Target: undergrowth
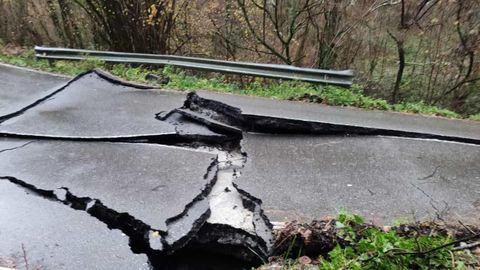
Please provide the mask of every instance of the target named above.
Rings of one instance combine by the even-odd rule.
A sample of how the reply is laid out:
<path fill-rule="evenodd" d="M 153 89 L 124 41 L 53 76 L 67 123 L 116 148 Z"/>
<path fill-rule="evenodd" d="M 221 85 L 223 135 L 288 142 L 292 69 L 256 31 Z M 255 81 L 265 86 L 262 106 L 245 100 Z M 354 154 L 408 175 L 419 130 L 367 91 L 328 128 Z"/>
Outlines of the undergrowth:
<path fill-rule="evenodd" d="M 416 233 L 408 237 L 399 236 L 395 230 L 385 231 L 377 227 L 370 227 L 360 232 L 353 229 L 354 226 L 363 225 L 363 219 L 359 216 L 346 213 L 341 213 L 337 219 L 336 226 L 341 237 L 349 242 L 349 245 L 343 246 L 337 245 L 333 250 L 329 252 L 327 257 L 320 259 L 320 269 L 328 270 L 345 269 L 426 269 L 467 269 L 461 256 L 455 256 L 451 245 L 432 252 L 428 251 L 451 242 L 453 240 L 449 237 L 440 235 L 420 235 Z"/>
<path fill-rule="evenodd" d="M 282 260 L 275 269 L 310 269 L 331 270 L 346 269 L 355 270 L 366 269 L 397 270 L 419 269 L 423 270 L 434 269 L 479 269 L 479 260 L 468 250 L 455 250 L 452 237 L 433 230 L 429 233 L 423 233 L 414 229 L 408 234 L 399 234 L 394 228 L 389 230 L 366 224 L 360 216 L 341 211 L 335 221 L 337 238 L 342 240 L 331 251 L 312 260 L 308 259 L 307 265 L 303 263 L 305 256 L 294 260 L 286 258 L 292 256 L 288 254 L 284 255 Z M 262 265 L 259 269 L 274 269 Z"/>
<path fill-rule="evenodd" d="M 391 105 L 386 100 L 370 97 L 365 95 L 361 86 L 355 85 L 350 88 L 345 88 L 333 86 L 320 86 L 308 83 L 293 81 L 274 81 L 260 78 L 248 83 L 231 82 L 221 75 L 210 78 L 192 76 L 177 68 L 167 67 L 162 70 L 143 67 L 133 67 L 121 64 L 110 65 L 95 59 L 76 62 L 66 61 L 57 61 L 50 63 L 46 60 L 37 60 L 32 49 L 16 55 L 2 53 L 0 49 L 0 61 L 9 64 L 73 76 L 85 71 L 95 68 L 102 68 L 119 77 L 127 80 L 155 84 L 145 79 L 146 74 L 155 74 L 168 77 L 171 81 L 164 87 L 179 90 L 206 90 L 272 98 L 283 100 L 297 100 L 336 106 L 349 106 L 372 110 L 380 110 L 423 114 L 453 118 L 480 121 L 480 114 L 472 115 L 461 115 L 452 111 L 418 102 L 417 103 L 407 102 Z"/>

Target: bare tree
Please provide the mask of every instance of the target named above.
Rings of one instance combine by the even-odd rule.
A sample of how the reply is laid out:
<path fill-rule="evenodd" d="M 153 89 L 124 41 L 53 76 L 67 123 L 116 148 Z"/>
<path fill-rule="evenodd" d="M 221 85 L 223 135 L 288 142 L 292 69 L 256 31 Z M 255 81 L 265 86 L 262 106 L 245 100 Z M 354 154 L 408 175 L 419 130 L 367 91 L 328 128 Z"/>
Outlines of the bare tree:
<path fill-rule="evenodd" d="M 453 86 L 445 90 L 436 98 L 435 103 L 440 102 L 446 95 L 453 94 L 450 106 L 453 108 L 457 108 L 462 107 L 466 100 L 474 91 L 478 91 L 478 88 L 474 87 L 468 88 L 464 86 L 480 80 L 480 71 L 475 65 L 475 58 L 476 52 L 480 47 L 480 15 L 476 11 L 480 11 L 480 3 L 477 1 L 457 0 L 456 20 L 455 24 L 459 42 L 459 46 L 456 48 L 455 53 L 457 60 L 457 65 L 458 73 Z M 461 88 L 467 88 L 463 92 Z"/>
<path fill-rule="evenodd" d="M 265 49 L 264 53 L 273 55 L 286 64 L 291 65 L 300 60 L 294 56 L 293 51 L 295 42 L 308 32 L 308 20 L 309 22 L 308 12 L 320 4 L 322 1 L 304 0 L 295 1 L 289 0 L 236 0 L 242 14 L 248 29 L 253 38 Z"/>
<path fill-rule="evenodd" d="M 56 46 L 87 47 L 123 51 L 196 55 L 243 61 L 256 61 L 287 64 L 320 68 L 354 68 L 357 82 L 365 87 L 364 93 L 396 102 L 401 100 L 423 101 L 428 104 L 451 108 L 459 113 L 480 114 L 480 0 L 252 0 L 30 0 L 0 0 L 0 36 L 3 52 L 14 53 L 24 51 L 19 47 L 40 44 Z"/>
<path fill-rule="evenodd" d="M 56 32 L 62 43 L 68 46 L 75 48 L 83 48 L 84 44 L 80 29 L 78 24 L 79 22 L 75 20 L 75 15 L 72 10 L 72 2 L 68 0 L 46 0 L 51 20 L 55 28 Z"/>
<path fill-rule="evenodd" d="M 401 8 L 399 18 L 399 23 L 396 31 L 392 31 L 388 30 L 388 33 L 394 41 L 397 48 L 398 60 L 398 68 L 396 77 L 390 100 L 393 103 L 398 102 L 401 83 L 402 81 L 406 63 L 406 58 L 405 41 L 411 31 L 415 29 L 422 28 L 420 24 L 421 20 L 425 17 L 440 0 L 424 0 L 420 1 L 406 0 L 400 0 Z"/>
<path fill-rule="evenodd" d="M 74 0 L 76 4 L 85 10 L 92 20 L 99 23 L 98 33 L 107 44 L 110 49 L 121 51 L 164 53 L 169 52 L 169 44 L 177 17 L 179 5 L 176 0 L 160 0 L 154 1 L 120 0 L 116 1 L 106 0 Z"/>
<path fill-rule="evenodd" d="M 238 49 L 246 47 L 241 44 L 242 42 L 241 38 L 243 37 L 239 20 L 235 15 L 235 5 L 234 0 L 225 0 L 217 12 L 209 15 L 209 18 L 214 28 L 212 39 L 213 41 L 213 53 L 223 56 L 228 59 L 236 59 Z"/>
<path fill-rule="evenodd" d="M 326 1 L 322 6 L 322 10 L 316 14 L 309 13 L 309 17 L 316 30 L 316 38 L 318 45 L 317 53 L 316 57 L 317 61 L 316 66 L 323 68 L 331 68 L 335 60 L 337 55 L 335 50 L 337 46 L 336 39 L 341 33 L 340 32 L 344 30 L 341 25 L 344 13 L 345 5 L 343 5 L 343 1 L 334 1 L 330 2 Z M 321 14 L 321 18 L 317 18 L 319 14 Z"/>

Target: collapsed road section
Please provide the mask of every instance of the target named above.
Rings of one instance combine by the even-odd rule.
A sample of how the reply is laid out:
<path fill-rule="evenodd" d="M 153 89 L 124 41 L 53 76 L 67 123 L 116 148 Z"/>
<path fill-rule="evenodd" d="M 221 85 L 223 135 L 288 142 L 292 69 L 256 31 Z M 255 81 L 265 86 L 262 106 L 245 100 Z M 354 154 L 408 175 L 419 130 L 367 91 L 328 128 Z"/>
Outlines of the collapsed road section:
<path fill-rule="evenodd" d="M 293 122 L 300 126 L 307 124 L 319 127 L 324 126 L 337 127 L 343 129 L 355 127 L 366 128 L 383 131 L 385 136 L 387 131 L 393 136 L 399 133 L 407 134 L 412 133 L 438 136 L 467 139 L 480 140 L 480 125 L 478 121 L 458 120 L 416 114 L 398 113 L 385 111 L 365 110 L 356 108 L 332 106 L 310 103 L 278 100 L 266 98 L 261 98 L 230 94 L 217 93 L 204 91 L 198 91 L 199 101 L 215 101 L 219 105 L 223 104 L 236 109 L 240 117 L 250 120 L 261 119 L 270 121 L 275 120 L 282 124 L 279 129 L 274 129 L 273 133 L 277 133 L 281 130 L 286 131 L 286 123 Z M 311 134 L 312 130 L 306 129 L 306 134 Z M 318 130 L 316 134 L 322 134 L 322 130 Z M 265 129 L 266 134 L 273 132 Z M 299 130 L 290 133 L 300 133 Z M 331 130 L 326 129 L 323 134 Z M 194 103 L 193 96 L 190 100 Z"/>
<path fill-rule="evenodd" d="M 271 225 L 260 209 L 259 201 L 236 188 L 233 183 L 245 161 L 243 154 L 237 151 L 207 150 L 188 150 L 151 144 L 127 143 L 73 142 L 42 140 L 28 142 L 18 139 L 1 139 L 0 148 L 5 150 L 0 155 L 1 179 L 12 183 L 35 195 L 64 204 L 72 208 L 86 212 L 112 229 L 119 229 L 129 237 L 132 251 L 149 255 L 151 262 L 160 269 L 177 267 L 179 262 L 171 263 L 176 251 L 181 250 L 184 257 L 188 249 L 194 254 L 200 251 L 234 258 L 248 265 L 268 256 L 272 244 Z M 161 164 L 162 160 L 169 163 Z"/>
<path fill-rule="evenodd" d="M 159 269 L 178 269 L 190 264 L 196 269 L 202 260 L 207 270 L 218 264 L 218 256 L 209 261 L 207 254 L 222 254 L 233 268 L 257 263 L 269 255 L 272 243 L 271 224 L 261 210 L 259 200 L 240 190 L 233 183 L 233 179 L 239 176 L 247 156 L 240 150 L 241 131 L 228 132 L 193 121 L 181 114 L 172 113 L 174 106 L 180 107 L 183 102 L 171 102 L 178 99 L 180 94 L 147 89 L 120 81 L 100 71 L 96 70 L 80 75 L 47 96 L 20 110 L 18 114 L 0 124 L 3 137 L 0 142 L 0 175 L 3 182 L 9 182 L 33 195 L 82 211 L 105 224 L 108 228 L 120 230 L 129 240 L 129 245 L 134 253 L 147 255 L 150 264 Z M 18 245 L 11 242 L 12 246 L 4 244 L 2 254 L 9 254 L 18 249 Z M 159 109 L 166 111 L 164 122 L 154 119 Z M 144 104 L 136 106 L 127 103 L 133 100 Z M 82 268 L 84 264 L 80 263 L 70 268 Z M 78 244 L 70 252 L 77 252 Z M 190 261 L 184 258 L 197 256 Z M 46 267 L 56 266 L 47 262 Z M 8 205 L 9 198 L 3 198 Z M 14 206 L 9 212 L 16 212 Z M 200 259 L 197 254 L 204 254 Z"/>
<path fill-rule="evenodd" d="M 365 127 L 356 125 L 291 118 L 287 119 L 276 117 L 282 113 L 271 110 L 266 117 L 245 113 L 239 108 L 214 100 L 204 98 L 194 93 L 190 93 L 181 112 L 192 119 L 204 118 L 200 122 L 226 125 L 246 131 L 241 147 L 249 154 L 249 161 L 243 171 L 243 178 L 237 182 L 239 187 L 262 199 L 264 210 L 272 221 L 284 221 L 297 220 L 308 221 L 337 212 L 343 208 L 359 213 L 372 221 L 384 224 L 394 220 L 443 219 L 458 220 L 460 215 L 465 222 L 479 223 L 480 168 L 476 165 L 480 162 L 480 125 L 458 121 L 454 129 L 428 127 L 430 133 L 425 133 L 422 128 L 407 125 L 400 129 L 389 129 L 382 123 Z M 440 121 L 441 125 L 446 127 L 452 124 Z M 457 131 L 465 126 L 466 132 Z"/>
<path fill-rule="evenodd" d="M 46 247 L 39 247 L 36 241 L 32 260 L 41 261 L 47 269 L 69 262 L 68 269 L 96 269 L 115 268 L 113 262 L 111 267 L 105 266 L 106 261 L 87 254 L 83 258 L 72 260 L 76 253 L 82 255 L 89 243 L 68 244 L 66 229 L 74 233 L 89 234 L 86 241 L 110 228 L 114 232 L 102 237 L 88 251 L 135 258 L 121 269 L 136 269 L 148 263 L 156 269 L 241 269 L 255 266 L 272 253 L 272 221 L 309 220 L 336 213 L 342 207 L 362 214 L 374 221 L 386 223 L 414 212 L 416 218 L 444 218 L 461 215 L 477 218 L 480 187 L 480 173 L 476 164 L 480 163 L 480 140 L 475 134 L 476 126 L 467 125 L 468 134 L 443 129 L 410 127 L 396 129 L 382 123 L 366 125 L 283 116 L 272 109 L 265 115 L 248 113 L 249 109 L 237 107 L 192 93 L 188 95 L 144 87 L 121 81 L 101 71 L 95 70 L 78 76 L 52 93 L 23 108 L 0 123 L 0 183 L 8 189 L 19 189 L 0 198 L 1 211 L 13 220 L 0 222 L 0 233 L 13 231 L 15 222 L 22 222 L 21 231 L 37 225 L 47 231 L 46 237 L 53 237 Z M 18 252 L 20 242 L 12 240 L 0 244 L 0 257 Z M 133 253 L 127 256 L 121 247 L 102 247 L 104 241 L 119 234 L 124 238 L 111 242 L 118 246 L 127 241 Z M 43 200 L 34 216 L 28 211 L 22 214 L 26 205 L 13 203 L 17 197 L 28 202 Z M 54 219 L 60 205 L 59 216 L 71 211 L 83 225 L 70 224 L 68 219 Z M 39 232 L 37 227 L 21 239 L 26 243 Z M 56 260 L 44 259 L 47 253 L 56 254 Z M 97 267 L 92 267 L 92 260 L 99 260 Z M 25 190 L 29 195 L 19 194 L 17 190 Z M 259 100 L 251 102 L 257 107 Z"/>
<path fill-rule="evenodd" d="M 331 121 L 319 120 L 313 120 L 311 115 L 305 116 L 301 115 L 297 117 L 283 117 L 283 108 L 279 107 L 275 110 L 270 109 L 266 115 L 243 113 L 241 109 L 219 101 L 200 97 L 200 96 L 193 92 L 188 95 L 181 112 L 185 115 L 195 119 L 201 118 L 204 123 L 211 122 L 211 125 L 218 122 L 222 122 L 233 127 L 239 128 L 247 132 L 274 134 L 298 134 L 321 135 L 343 136 L 347 135 L 372 136 L 389 136 L 410 138 L 433 139 L 474 144 L 480 144 L 480 128 L 478 124 L 473 124 L 468 121 L 465 122 L 448 120 L 438 121 L 438 125 L 431 127 L 425 127 L 429 121 L 436 121 L 431 119 L 416 119 L 415 125 L 409 125 L 406 123 L 404 127 L 393 126 L 383 120 L 373 124 L 371 118 L 368 125 L 362 125 L 354 119 L 340 123 L 330 120 Z M 370 115 L 370 118 L 374 117 L 378 117 L 378 115 Z M 227 99 L 235 101 L 236 97 Z M 248 107 L 260 105 L 258 103 Z M 440 130 L 437 126 L 445 128 Z M 267 107 L 270 102 L 265 102 Z M 396 116 L 395 112 L 391 114 Z"/>

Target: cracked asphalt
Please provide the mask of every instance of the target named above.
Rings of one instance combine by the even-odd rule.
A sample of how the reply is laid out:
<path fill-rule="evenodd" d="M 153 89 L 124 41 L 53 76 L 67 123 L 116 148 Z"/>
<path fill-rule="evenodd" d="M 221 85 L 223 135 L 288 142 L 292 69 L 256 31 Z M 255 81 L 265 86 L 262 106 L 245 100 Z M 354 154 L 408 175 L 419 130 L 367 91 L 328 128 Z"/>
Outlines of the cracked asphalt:
<path fill-rule="evenodd" d="M 184 95 L 180 93 L 164 92 L 125 85 L 118 85 L 102 77 L 102 73 L 91 72 L 70 82 L 65 88 L 47 100 L 28 110 L 21 115 L 5 121 L 0 127 L 0 133 L 23 134 L 34 136 L 65 137 L 70 138 L 119 138 L 176 134 L 173 126 L 155 119 L 155 114 L 162 110 L 170 111 L 183 105 Z M 13 80 L 22 81 L 17 78 L 12 78 Z"/>
<path fill-rule="evenodd" d="M 161 231 L 167 231 L 166 220 L 182 212 L 187 204 L 202 191 L 207 181 L 204 177 L 208 167 L 216 157 L 212 154 L 198 151 L 140 143 L 133 144 L 123 143 L 79 142 L 57 141 L 31 141 L 26 145 L 23 140 L 0 139 L 0 149 L 11 149 L 17 145 L 21 146 L 15 150 L 0 153 L 0 176 L 12 176 L 44 190 L 53 190 L 64 187 L 76 196 L 100 200 L 104 205 L 119 212 L 126 212 L 148 224 L 154 229 Z"/>
<path fill-rule="evenodd" d="M 0 105 L 0 122 L 3 116 L 9 116 L 30 105 L 55 91 L 55 89 L 59 87 L 69 80 L 68 78 L 39 72 L 34 72 L 23 69 L 17 68 L 7 65 L 0 64 L 0 72 L 1 76 L 0 83 Z M 30 78 L 27 80 L 24 78 Z"/>
<path fill-rule="evenodd" d="M 450 136 L 469 139 L 480 140 L 480 125 L 478 122 L 465 120 L 456 120 L 443 118 L 402 113 L 379 111 L 371 111 L 354 108 L 328 106 L 320 104 L 312 104 L 300 102 L 275 100 L 266 98 L 256 98 L 231 94 L 225 94 L 203 91 L 197 92 L 201 97 L 218 101 L 240 109 L 244 115 L 290 119 L 298 121 L 305 121 L 313 123 L 327 123 L 331 124 L 383 129 L 392 131 L 413 132 L 424 134 L 430 134 L 444 136 Z"/>
<path fill-rule="evenodd" d="M 4 260 L 14 260 L 17 266 L 24 266 L 24 260 L 22 246 L 26 251 L 29 266 L 35 269 L 144 269 L 150 269 L 146 254 L 133 254 L 130 249 L 128 237 L 118 230 L 111 230 L 98 220 L 82 213 L 68 208 L 64 206 L 37 196 L 33 196 L 9 182 L 0 180 L 0 256 Z"/>
<path fill-rule="evenodd" d="M 278 221 L 298 220 L 307 221 L 317 218 L 334 214 L 343 208 L 361 214 L 368 220 L 380 224 L 391 224 L 397 220 L 428 220 L 437 218 L 454 220 L 459 219 L 467 223 L 479 223 L 480 209 L 474 204 L 480 196 L 480 146 L 459 143 L 405 138 L 381 137 L 365 137 L 357 136 L 340 138 L 333 136 L 324 137 L 312 136 L 274 136 L 259 134 L 249 134 L 243 140 L 243 148 L 249 155 L 249 161 L 242 171 L 242 178 L 237 181 L 238 187 L 247 190 L 254 196 L 263 199 L 263 208 L 270 219 Z"/>
<path fill-rule="evenodd" d="M 374 112 L 203 92 L 198 95 L 155 89 L 121 81 L 102 71 L 94 70 L 72 79 L 0 65 L 0 235 L 0 258 L 21 262 L 24 250 L 32 264 L 49 269 L 225 269 L 225 264 L 215 265 L 220 255 L 230 258 L 226 260 L 229 269 L 253 266 L 271 253 L 272 222 L 297 220 L 306 221 L 337 213 L 342 208 L 359 213 L 377 224 L 389 224 L 398 219 L 433 219 L 456 220 L 479 224 L 480 168 L 480 126 L 479 122 L 442 119 L 383 112 Z"/>

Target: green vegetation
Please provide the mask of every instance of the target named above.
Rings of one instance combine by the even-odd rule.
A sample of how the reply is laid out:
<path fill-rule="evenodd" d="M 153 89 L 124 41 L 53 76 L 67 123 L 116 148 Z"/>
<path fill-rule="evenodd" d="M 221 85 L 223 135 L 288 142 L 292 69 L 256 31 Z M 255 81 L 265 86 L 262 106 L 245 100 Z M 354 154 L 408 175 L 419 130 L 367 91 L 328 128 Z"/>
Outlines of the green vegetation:
<path fill-rule="evenodd" d="M 469 118 L 469 120 L 480 121 L 480 114 L 477 114 L 469 116 L 468 120 Z"/>
<path fill-rule="evenodd" d="M 328 253 L 328 258 L 322 259 L 320 269 L 330 270 L 339 269 L 452 269 L 466 269 L 465 264 L 461 259 L 454 259 L 453 249 L 449 246 L 430 252 L 429 251 L 453 241 L 448 237 L 437 235 L 420 235 L 415 232 L 409 237 L 400 236 L 393 230 L 387 232 L 375 227 L 367 228 L 360 232 L 356 232 L 353 228 L 354 226 L 363 225 L 363 219 L 356 215 L 341 213 L 338 217 L 336 226 L 339 230 L 338 234 L 351 244 L 347 246 L 343 246 L 337 245 L 333 250 Z"/>
<path fill-rule="evenodd" d="M 77 62 L 57 61 L 51 65 L 45 60 L 38 60 L 35 58 L 34 51 L 30 50 L 17 55 L 5 54 L 0 52 L 0 62 L 22 67 L 26 67 L 44 71 L 62 74 L 66 75 L 75 76 L 81 73 L 96 67 L 102 67 L 105 65 L 100 61 L 93 59 L 85 61 Z"/>
<path fill-rule="evenodd" d="M 121 64 L 112 65 L 93 59 L 78 62 L 58 61 L 50 63 L 46 60 L 36 60 L 33 51 L 29 50 L 23 53 L 15 55 L 0 53 L 0 61 L 9 64 L 73 76 L 96 67 L 104 69 L 123 79 L 145 83 L 150 83 L 144 77 L 151 73 L 169 77 L 170 81 L 165 88 L 181 90 L 197 90 L 201 89 L 219 92 L 225 92 L 246 95 L 266 97 L 284 100 L 294 100 L 318 103 L 335 106 L 348 106 L 361 108 L 432 115 L 453 118 L 463 118 L 480 121 L 480 115 L 461 115 L 449 110 L 427 105 L 421 102 L 407 102 L 390 105 L 386 100 L 367 96 L 365 95 L 361 86 L 355 85 L 349 89 L 332 86 L 320 86 L 306 83 L 291 81 L 281 82 L 258 78 L 252 82 L 242 84 L 237 81 L 230 81 L 223 76 L 217 76 L 210 78 L 192 76 L 177 68 L 169 67 L 159 70 L 143 67 L 133 67 Z"/>
<path fill-rule="evenodd" d="M 341 211 L 335 221 L 336 233 L 339 239 L 343 239 L 342 243 L 337 245 L 327 254 L 319 257 L 313 265 L 322 270 L 348 269 L 352 270 L 367 269 L 436 269 L 474 269 L 479 264 L 478 259 L 468 251 L 454 249 L 453 239 L 432 229 L 423 233 L 412 224 L 411 231 L 401 235 L 394 229 L 385 230 L 364 223 L 362 217 Z M 302 264 L 300 259 L 293 261 L 284 258 L 283 269 L 311 269 Z"/>

